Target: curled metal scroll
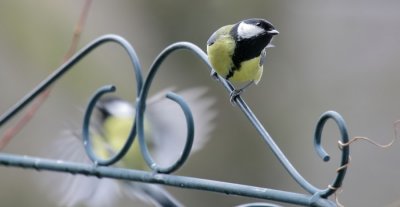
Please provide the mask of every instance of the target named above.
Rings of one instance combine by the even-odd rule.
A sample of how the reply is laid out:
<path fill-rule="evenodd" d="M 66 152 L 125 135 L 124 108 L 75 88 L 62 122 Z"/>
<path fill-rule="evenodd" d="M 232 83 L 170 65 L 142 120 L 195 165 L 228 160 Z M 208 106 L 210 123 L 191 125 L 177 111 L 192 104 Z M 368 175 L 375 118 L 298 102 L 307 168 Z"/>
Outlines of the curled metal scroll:
<path fill-rule="evenodd" d="M 0 117 L 0 127 L 15 115 L 39 94 L 52 84 L 84 57 L 97 47 L 107 42 L 116 42 L 124 48 L 131 59 L 136 79 L 136 120 L 123 147 L 110 158 L 106 159 L 99 158 L 93 151 L 89 132 L 90 118 L 98 99 L 106 93 L 113 92 L 116 88 L 111 85 L 101 87 L 94 94 L 88 105 L 84 118 L 82 131 L 83 135 L 83 140 L 87 154 L 94 163 L 96 167 L 75 163 L 60 163 L 50 160 L 0 153 L 0 164 L 21 167 L 76 173 L 101 177 L 105 177 L 152 183 L 156 183 L 193 189 L 197 189 L 271 200 L 307 206 L 336 206 L 333 202 L 326 199 L 340 188 L 346 173 L 346 167 L 349 160 L 349 146 L 345 145 L 342 149 L 342 159 L 337 176 L 332 183 L 325 189 L 319 189 L 310 183 L 297 171 L 279 148 L 248 106 L 240 96 L 233 100 L 238 108 L 243 112 L 281 163 L 296 182 L 311 195 L 308 195 L 271 189 L 188 177 L 169 175 L 183 165 L 190 153 L 193 142 L 194 130 L 193 118 L 189 106 L 179 95 L 169 92 L 166 97 L 180 106 L 185 115 L 188 129 L 186 143 L 180 157 L 171 166 L 161 167 L 152 159 L 145 141 L 143 121 L 146 105 L 146 99 L 152 82 L 162 63 L 172 52 L 183 49 L 191 52 L 204 62 L 211 73 L 212 69 L 205 53 L 197 46 L 188 42 L 180 42 L 172 44 L 162 51 L 155 60 L 145 81 L 143 81 L 140 63 L 132 46 L 122 37 L 115 35 L 106 35 L 96 39 L 81 50 L 29 93 L 14 106 Z M 134 140 L 137 135 L 143 157 L 150 168 L 157 173 L 124 169 L 116 169 L 109 166 L 122 158 L 131 146 Z M 333 119 L 338 126 L 341 136 L 341 142 L 348 143 L 348 134 L 344 120 L 337 112 L 329 111 L 322 114 L 317 124 L 314 137 L 314 148 L 324 161 L 329 161 L 329 156 L 321 145 L 321 136 L 326 120 Z M 234 90 L 233 84 L 218 76 L 218 81 L 226 88 L 229 93 Z"/>
<path fill-rule="evenodd" d="M 162 167 L 158 166 L 156 162 L 152 158 L 149 151 L 145 141 L 144 132 L 144 123 L 145 101 L 147 97 L 150 86 L 155 76 L 164 60 L 168 57 L 171 53 L 180 49 L 187 49 L 191 50 L 194 45 L 190 43 L 184 42 L 179 42 L 169 46 L 162 51 L 156 58 L 152 65 L 151 65 L 149 73 L 144 84 L 143 89 L 137 102 L 137 115 L 138 133 L 140 148 L 144 158 L 148 166 L 155 171 L 161 173 L 170 173 L 180 168 L 184 163 L 187 159 L 190 153 L 192 147 L 194 136 L 194 123 L 192 115 L 189 106 L 183 100 L 180 96 L 172 92 L 171 91 L 166 97 L 176 102 L 180 106 L 184 113 L 186 118 L 187 124 L 187 136 L 185 145 L 183 151 L 180 156 L 175 163 L 168 167 Z M 196 51 L 194 48 L 195 54 L 199 54 L 201 50 L 198 47 Z"/>
<path fill-rule="evenodd" d="M 316 129 L 314 135 L 314 147 L 317 153 L 321 158 L 322 160 L 326 162 L 330 160 L 328 153 L 324 150 L 321 144 L 321 137 L 323 128 L 325 124 L 328 119 L 333 119 L 337 125 L 340 132 L 341 138 L 342 143 L 349 143 L 349 137 L 346 125 L 344 120 L 342 116 L 338 113 L 334 111 L 328 111 L 322 114 L 317 124 Z M 325 198 L 333 194 L 339 188 L 340 188 L 344 179 L 349 161 L 350 150 L 349 145 L 345 145 L 341 147 L 342 155 L 341 159 L 341 163 L 337 171 L 337 175 L 335 179 L 326 189 L 319 192 L 321 197 Z"/>
<path fill-rule="evenodd" d="M 138 93 L 142 87 L 143 81 L 140 63 L 135 51 L 128 41 L 121 37 L 117 35 L 110 34 L 102 36 L 94 40 L 86 46 L 80 50 L 73 56 L 63 64 L 50 75 L 35 88 L 31 92 L 26 95 L 18 102 L 6 112 L 0 116 L 0 127 L 19 112 L 42 92 L 61 77 L 83 58 L 99 46 L 105 43 L 109 42 L 113 42 L 118 44 L 124 48 L 130 58 L 134 71 L 136 78 L 136 85 Z"/>
<path fill-rule="evenodd" d="M 296 182 L 305 190 L 314 195 L 314 199 L 319 196 L 325 198 L 333 194 L 340 187 L 345 175 L 346 169 L 340 170 L 333 184 L 324 189 L 319 189 L 307 181 L 293 166 L 273 140 L 272 138 L 262 125 L 248 106 L 240 96 L 239 96 L 233 100 L 235 103 L 242 111 L 253 125 L 281 163 Z M 345 122 L 339 113 L 332 111 L 328 111 L 323 114 L 317 124 L 315 139 L 320 141 L 324 123 L 330 118 L 334 119 L 338 125 L 341 133 L 341 139 L 343 143 L 348 143 L 348 135 Z M 210 69 L 213 70 L 210 64 L 207 60 L 207 55 L 199 48 L 195 45 L 190 43 L 182 43 L 186 49 L 190 50 L 203 60 Z M 219 81 L 221 82 L 230 94 L 235 89 L 231 83 L 220 76 L 217 76 Z M 345 146 L 342 151 L 342 161 L 341 166 L 346 166 L 348 162 L 349 150 L 349 146 Z M 321 145 L 316 144 L 314 149 L 318 152 L 324 151 Z M 178 43 L 172 44 L 177 46 Z M 324 155 L 327 155 L 326 151 Z"/>

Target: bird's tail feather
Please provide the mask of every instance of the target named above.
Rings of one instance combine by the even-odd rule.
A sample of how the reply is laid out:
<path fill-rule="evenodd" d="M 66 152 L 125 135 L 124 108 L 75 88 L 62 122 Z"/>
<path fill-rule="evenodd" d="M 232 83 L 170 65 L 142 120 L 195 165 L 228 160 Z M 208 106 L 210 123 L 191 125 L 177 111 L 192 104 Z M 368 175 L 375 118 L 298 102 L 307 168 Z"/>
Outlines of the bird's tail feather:
<path fill-rule="evenodd" d="M 147 203 L 151 203 L 158 207 L 183 207 L 184 205 L 182 204 L 175 198 L 164 189 L 161 187 L 157 185 L 153 184 L 148 184 L 132 182 L 124 182 L 124 183 L 126 187 L 132 189 L 130 190 L 124 191 L 129 197 L 134 196 L 132 197 L 138 198 Z M 129 192 L 136 192 L 133 194 L 129 194 Z"/>

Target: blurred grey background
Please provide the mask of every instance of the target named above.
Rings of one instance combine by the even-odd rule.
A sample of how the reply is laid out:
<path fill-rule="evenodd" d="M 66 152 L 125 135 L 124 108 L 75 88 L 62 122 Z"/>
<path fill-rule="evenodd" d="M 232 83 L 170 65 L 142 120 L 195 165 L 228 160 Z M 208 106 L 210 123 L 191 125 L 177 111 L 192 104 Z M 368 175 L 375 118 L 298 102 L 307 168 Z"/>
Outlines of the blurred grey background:
<path fill-rule="evenodd" d="M 203 1 L 139 1 L 94 1 L 80 43 L 80 48 L 100 35 L 114 33 L 123 36 L 135 47 L 146 74 L 151 63 L 158 53 L 168 45 L 177 41 L 190 41 L 205 49 L 205 43 L 211 33 L 222 25 L 230 24 L 246 18 L 258 17 L 270 20 L 281 33 L 274 40 L 275 47 L 269 51 L 264 74 L 260 84 L 247 90 L 243 97 L 299 172 L 312 183 L 320 187 L 326 187 L 334 177 L 339 162 L 337 145 L 338 133 L 335 125 L 329 122 L 323 134 L 324 145 L 333 157 L 331 163 L 322 163 L 313 150 L 313 131 L 319 116 L 327 110 L 336 110 L 344 116 L 351 136 L 367 136 L 381 143 L 389 143 L 394 136 L 393 122 L 400 119 L 400 57 L 400 1 L 350 1 L 247 1 L 235 2 L 227 0 Z M 203 85 L 210 88 L 209 95 L 218 98 L 216 108 L 220 112 L 216 121 L 217 127 L 205 149 L 191 157 L 187 164 L 177 174 L 305 193 L 283 169 L 238 108 L 231 106 L 226 90 L 209 77 L 209 72 L 199 60 L 187 52 L 178 52 L 170 57 L 162 67 L 152 87 L 152 92 L 175 84 L 180 88 Z M 60 65 L 63 56 L 69 46 L 74 28 L 84 1 L 47 1 L 0 1 L 0 114 L 5 111 Z M 113 44 L 102 47 L 81 62 L 55 85 L 51 96 L 27 127 L 20 133 L 4 151 L 30 155 L 40 155 L 40 146 L 57 135 L 70 122 L 81 123 L 83 109 L 93 91 L 101 85 L 112 83 L 117 85 L 119 95 L 134 101 L 135 84 L 128 58 L 120 48 Z M 351 146 L 352 161 L 339 200 L 346 206 L 385 206 L 395 202 L 400 196 L 400 145 L 397 141 L 391 148 L 381 149 L 363 142 L 358 142 Z M 0 206 L 55 206 L 33 183 L 42 174 L 29 170 L 0 167 Z M 200 191 L 174 188 L 167 188 L 179 199 L 188 206 L 231 206 L 259 200 Z M 121 206 L 133 206 L 127 201 L 122 201 Z"/>

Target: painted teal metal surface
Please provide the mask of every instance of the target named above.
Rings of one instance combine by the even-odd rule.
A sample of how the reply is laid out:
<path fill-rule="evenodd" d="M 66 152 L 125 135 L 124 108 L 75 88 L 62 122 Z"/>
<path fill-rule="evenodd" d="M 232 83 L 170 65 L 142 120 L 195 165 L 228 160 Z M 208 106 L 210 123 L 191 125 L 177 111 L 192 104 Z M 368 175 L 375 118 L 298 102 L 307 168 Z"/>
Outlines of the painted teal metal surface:
<path fill-rule="evenodd" d="M 233 103 L 241 110 L 255 128 L 269 148 L 291 176 L 308 194 L 298 193 L 253 186 L 182 176 L 169 175 L 183 166 L 190 153 L 193 142 L 194 127 L 192 114 L 189 107 L 183 98 L 172 92 L 167 94 L 167 98 L 179 105 L 185 115 L 187 123 L 187 140 L 181 156 L 175 163 L 167 167 L 159 167 L 150 154 L 145 141 L 143 122 L 147 96 L 154 78 L 163 62 L 169 55 L 178 50 L 187 50 L 203 61 L 210 74 L 213 70 L 207 59 L 207 55 L 197 46 L 188 42 L 178 42 L 171 45 L 162 51 L 151 66 L 150 71 L 145 80 L 143 80 L 141 65 L 134 49 L 124 38 L 116 35 L 104 35 L 91 42 L 58 69 L 0 117 L 0 127 L 14 116 L 38 95 L 60 78 L 79 61 L 99 46 L 108 43 L 116 43 L 124 48 L 131 60 L 136 81 L 136 121 L 131 130 L 130 134 L 121 150 L 106 160 L 97 157 L 93 150 L 89 131 L 90 119 L 93 110 L 99 98 L 106 93 L 113 92 L 116 88 L 111 85 L 103 86 L 96 91 L 89 102 L 84 117 L 82 130 L 83 142 L 88 156 L 92 161 L 93 165 L 67 162 L 60 160 L 51 160 L 25 156 L 0 153 L 0 164 L 4 166 L 54 171 L 91 176 L 102 177 L 150 183 L 155 183 L 183 188 L 202 190 L 262 199 L 306 206 L 337 206 L 334 202 L 326 199 L 340 188 L 345 176 L 350 153 L 348 144 L 341 148 L 342 157 L 337 176 L 332 183 L 324 189 L 319 189 L 306 180 L 293 166 L 242 98 L 238 96 L 232 99 Z M 329 161 L 329 156 L 321 145 L 321 136 L 325 123 L 330 119 L 334 120 L 341 134 L 340 138 L 343 144 L 348 142 L 348 134 L 345 122 L 339 113 L 333 111 L 329 111 L 322 114 L 316 126 L 314 137 L 314 148 L 323 161 Z M 127 152 L 137 136 L 143 156 L 152 172 L 118 168 L 110 166 L 120 160 Z M 219 83 L 231 94 L 235 89 L 229 82 L 220 77 L 215 76 Z M 277 206 L 269 203 L 243 204 L 243 206 Z"/>

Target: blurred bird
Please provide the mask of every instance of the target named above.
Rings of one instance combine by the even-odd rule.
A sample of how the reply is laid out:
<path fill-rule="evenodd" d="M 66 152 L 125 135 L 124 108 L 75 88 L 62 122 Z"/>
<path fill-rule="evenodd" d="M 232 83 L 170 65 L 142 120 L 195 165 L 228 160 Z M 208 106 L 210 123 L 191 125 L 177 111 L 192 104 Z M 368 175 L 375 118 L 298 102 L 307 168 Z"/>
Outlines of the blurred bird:
<path fill-rule="evenodd" d="M 75 206 L 79 205 L 90 206 L 116 206 L 119 197 L 126 195 L 132 199 L 139 199 L 146 203 L 161 207 L 174 206 L 184 206 L 159 185 L 84 176 L 80 175 L 58 174 L 53 173 L 40 181 L 46 184 L 41 186 L 50 191 L 49 196 L 55 200 L 60 206 Z M 183 113 L 178 105 L 165 98 L 167 89 L 148 99 L 145 115 L 145 132 L 149 147 L 155 160 L 162 166 L 169 165 L 176 161 L 183 149 L 186 138 L 186 122 Z M 99 100 L 96 107 L 97 111 L 91 123 L 92 145 L 97 155 L 104 158 L 121 149 L 127 138 L 134 121 L 135 109 L 131 103 L 114 96 L 107 96 Z M 204 96 L 207 90 L 203 88 L 192 88 L 178 92 L 189 105 L 193 114 L 195 126 L 195 134 L 192 152 L 201 149 L 207 141 L 214 126 L 212 122 L 217 113 L 211 109 L 215 101 L 211 98 Z M 55 141 L 48 152 L 47 156 L 67 161 L 91 163 L 84 150 L 81 134 L 75 131 L 67 130 Z M 121 167 L 142 170 L 148 169 L 140 153 L 137 138 L 134 143 L 122 160 L 115 165 Z"/>
<path fill-rule="evenodd" d="M 262 19 L 253 18 L 249 19 L 243 20 L 235 24 L 223 26 L 213 33 L 207 41 L 207 53 L 210 62 L 215 71 L 211 74 L 215 76 L 215 72 L 219 75 L 233 83 L 247 83 L 242 87 L 232 92 L 231 97 L 231 101 L 248 87 L 254 83 L 256 84 L 260 81 L 263 71 L 263 66 L 266 56 L 266 49 L 273 46 L 271 43 L 273 37 L 279 33 L 269 21 Z"/>

